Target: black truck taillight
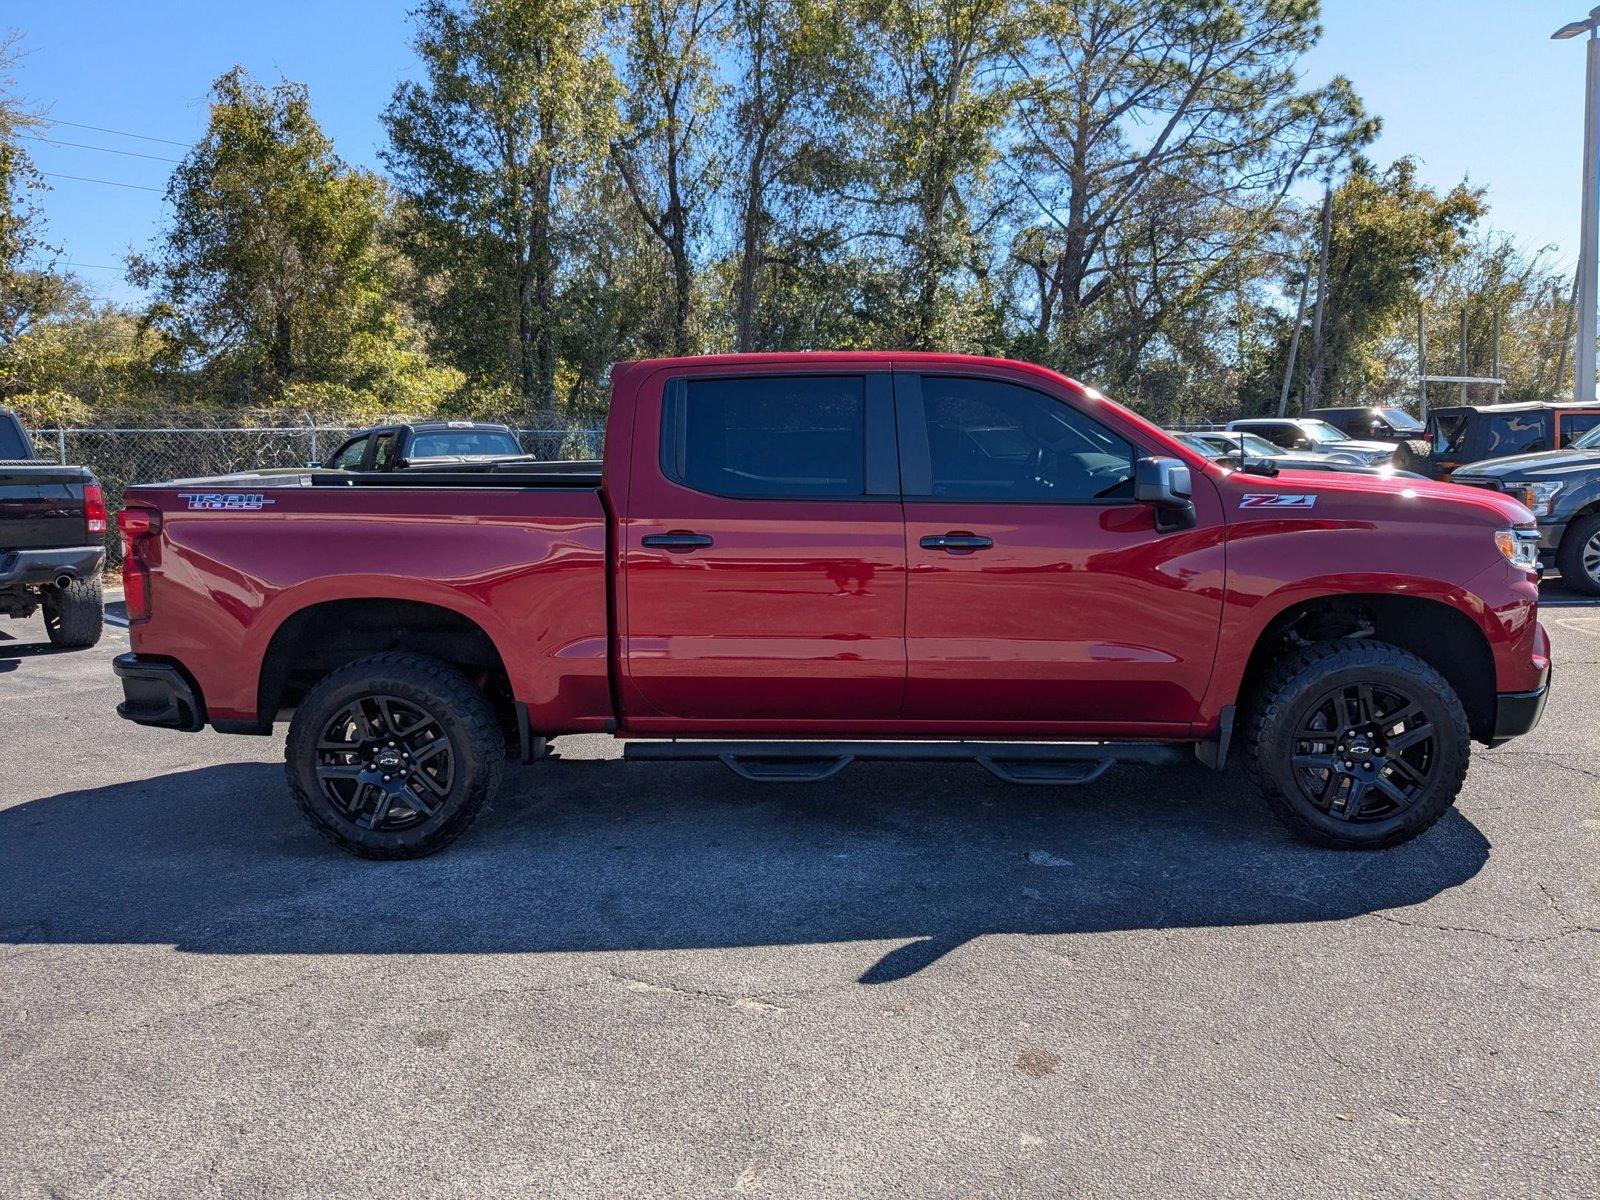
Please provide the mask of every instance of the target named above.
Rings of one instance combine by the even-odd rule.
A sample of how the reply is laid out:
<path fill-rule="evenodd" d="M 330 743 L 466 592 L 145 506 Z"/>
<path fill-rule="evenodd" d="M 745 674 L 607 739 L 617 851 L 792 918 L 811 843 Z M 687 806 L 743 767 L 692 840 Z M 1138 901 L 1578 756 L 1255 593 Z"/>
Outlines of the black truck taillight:
<path fill-rule="evenodd" d="M 97 484 L 87 484 L 84 490 L 84 505 L 88 535 L 104 537 L 108 528 L 108 512 L 102 488 Z"/>
<path fill-rule="evenodd" d="M 123 509 L 117 516 L 122 545 L 122 575 L 126 613 L 130 622 L 147 620 L 151 614 L 150 577 L 146 552 L 160 531 L 161 514 L 155 509 L 136 507 Z"/>

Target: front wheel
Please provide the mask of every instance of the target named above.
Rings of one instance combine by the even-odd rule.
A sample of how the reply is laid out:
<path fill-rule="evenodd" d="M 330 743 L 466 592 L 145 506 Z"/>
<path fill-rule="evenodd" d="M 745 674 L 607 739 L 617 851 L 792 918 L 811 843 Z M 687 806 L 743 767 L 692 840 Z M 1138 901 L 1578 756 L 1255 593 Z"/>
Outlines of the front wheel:
<path fill-rule="evenodd" d="M 471 824 L 498 787 L 505 753 L 503 735 L 485 698 L 458 670 L 438 660 L 407 653 L 383 653 L 342 666 L 313 687 L 296 710 L 286 744 L 286 777 L 297 804 L 315 829 L 342 850 L 371 859 L 421 858 L 446 846 Z"/>
<path fill-rule="evenodd" d="M 1564 582 L 1569 586 L 1592 595 L 1600 595 L 1600 513 L 1592 513 L 1572 521 L 1563 535 L 1557 554 L 1557 564 Z"/>
<path fill-rule="evenodd" d="M 1425 831 L 1450 808 L 1461 788 L 1470 754 L 1470 729 L 1461 702 L 1450 684 L 1431 666 L 1401 648 L 1370 640 L 1347 640 L 1306 646 L 1282 659 L 1259 686 L 1245 718 L 1245 766 L 1276 816 L 1301 839 L 1318 845 L 1344 849 L 1379 849 L 1397 845 Z"/>

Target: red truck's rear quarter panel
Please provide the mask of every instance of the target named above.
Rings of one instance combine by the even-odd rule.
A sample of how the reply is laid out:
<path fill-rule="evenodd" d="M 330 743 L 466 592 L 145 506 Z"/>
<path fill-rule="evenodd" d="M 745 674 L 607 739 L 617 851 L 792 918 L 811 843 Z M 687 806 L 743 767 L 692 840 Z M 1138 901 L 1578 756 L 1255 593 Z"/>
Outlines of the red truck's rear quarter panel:
<path fill-rule="evenodd" d="M 259 490 L 267 502 L 260 510 L 192 511 L 182 484 L 130 489 L 127 503 L 157 507 L 163 512 L 162 533 L 149 558 L 154 574 L 151 617 L 129 629 L 134 652 L 175 658 L 195 677 L 212 720 L 256 721 L 261 666 L 274 634 L 291 615 L 324 601 L 401 600 L 438 605 L 474 621 L 490 636 L 505 665 L 515 698 L 527 704 L 540 729 L 604 729 L 608 720 L 605 514 L 597 491 L 582 489 L 412 489 L 275 486 L 232 482 L 228 491 Z"/>

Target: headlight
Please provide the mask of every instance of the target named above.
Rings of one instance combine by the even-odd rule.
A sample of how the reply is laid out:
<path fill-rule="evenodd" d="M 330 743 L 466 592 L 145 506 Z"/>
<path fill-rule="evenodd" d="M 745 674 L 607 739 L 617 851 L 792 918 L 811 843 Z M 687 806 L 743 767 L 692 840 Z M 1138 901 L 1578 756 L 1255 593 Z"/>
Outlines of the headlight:
<path fill-rule="evenodd" d="M 1496 546 L 1502 554 L 1514 567 L 1531 573 L 1539 570 L 1538 554 L 1539 550 L 1537 531 L 1531 529 L 1515 528 L 1499 530 L 1495 535 Z"/>
<path fill-rule="evenodd" d="M 1516 498 L 1537 515 L 1548 515 L 1552 508 L 1555 499 L 1564 486 L 1559 482 L 1507 482 L 1502 485 L 1506 493 Z"/>

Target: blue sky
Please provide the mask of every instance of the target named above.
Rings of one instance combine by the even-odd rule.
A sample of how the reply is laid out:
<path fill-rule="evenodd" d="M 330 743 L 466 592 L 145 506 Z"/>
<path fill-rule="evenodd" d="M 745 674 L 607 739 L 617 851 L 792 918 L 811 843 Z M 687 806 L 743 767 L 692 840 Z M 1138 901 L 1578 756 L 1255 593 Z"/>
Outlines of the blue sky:
<path fill-rule="evenodd" d="M 1563 265 L 1575 261 L 1579 196 L 1584 52 L 1579 42 L 1552 43 L 1548 33 L 1587 10 L 1587 0 L 1324 0 L 1324 40 L 1303 63 L 1308 81 L 1345 73 L 1386 128 L 1371 155 L 1382 163 L 1407 153 L 1421 159 L 1427 181 L 1446 187 L 1466 176 L 1489 189 L 1492 224 L 1535 246 L 1554 242 Z M 377 119 L 399 78 L 414 71 L 407 4 L 372 0 L 161 0 L 22 0 L 0 16 L 0 24 L 21 27 L 29 53 L 18 74 L 23 94 L 57 119 L 181 142 L 193 140 L 205 126 L 204 98 L 210 81 L 237 61 L 265 80 L 285 76 L 309 84 L 316 114 L 346 160 L 376 167 L 383 132 Z M 52 236 L 102 295 L 127 302 L 139 299 L 115 269 L 130 249 L 146 247 L 163 219 L 160 189 L 172 164 L 148 158 L 29 143 L 41 170 L 157 189 L 151 192 L 55 177 L 45 202 Z M 181 157 L 184 147 L 57 125 L 51 137 L 160 157 Z"/>

